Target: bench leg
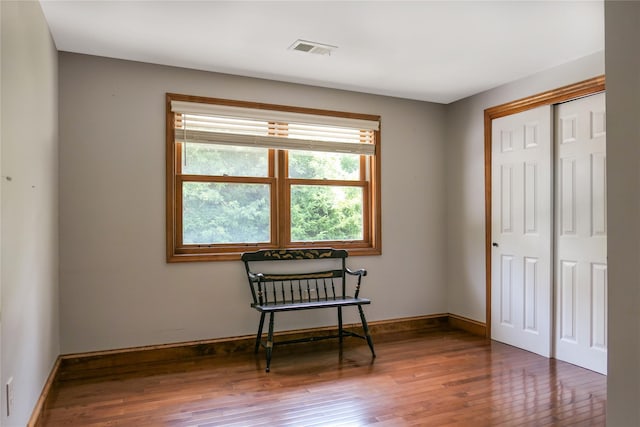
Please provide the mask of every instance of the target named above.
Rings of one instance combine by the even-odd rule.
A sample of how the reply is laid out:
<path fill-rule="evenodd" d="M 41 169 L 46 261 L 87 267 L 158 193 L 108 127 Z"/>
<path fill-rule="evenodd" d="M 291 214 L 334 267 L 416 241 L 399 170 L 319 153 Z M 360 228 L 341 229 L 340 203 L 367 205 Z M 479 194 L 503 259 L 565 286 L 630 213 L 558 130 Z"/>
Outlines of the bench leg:
<path fill-rule="evenodd" d="M 270 372 L 270 367 L 273 345 L 273 340 L 274 318 L 274 313 L 270 311 L 269 316 L 269 328 L 267 341 L 266 346 L 266 372 Z"/>
<path fill-rule="evenodd" d="M 369 330 L 365 315 L 363 309 L 361 305 L 358 305 L 358 308 L 363 328 L 367 341 L 368 344 L 372 353 L 373 357 L 377 357 L 376 356 L 374 349 L 373 343 Z"/>
<path fill-rule="evenodd" d="M 254 353 L 258 353 L 262 335 L 263 328 L 265 317 L 265 313 L 261 312 L 259 327 L 256 339 Z"/>
<path fill-rule="evenodd" d="M 337 307 L 338 313 L 338 330 L 339 342 L 341 346 L 343 342 L 343 324 L 342 311 L 342 307 Z"/>

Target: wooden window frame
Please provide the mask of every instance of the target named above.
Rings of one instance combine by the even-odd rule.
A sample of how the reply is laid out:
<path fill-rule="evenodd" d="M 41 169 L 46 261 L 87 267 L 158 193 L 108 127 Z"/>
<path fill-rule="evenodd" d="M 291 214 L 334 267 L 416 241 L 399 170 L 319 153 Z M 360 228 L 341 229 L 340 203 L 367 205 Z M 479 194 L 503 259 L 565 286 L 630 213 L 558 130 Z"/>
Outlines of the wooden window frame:
<path fill-rule="evenodd" d="M 288 150 L 269 149 L 268 162 L 268 176 L 252 178 L 185 175 L 181 174 L 181 143 L 175 140 L 175 114 L 171 108 L 171 101 L 181 101 L 258 109 L 379 121 L 381 117 L 373 115 L 324 110 L 195 96 L 167 93 L 166 100 L 166 262 L 216 261 L 239 260 L 243 252 L 269 248 L 300 248 L 331 247 L 348 250 L 350 255 L 381 255 L 381 215 L 380 180 L 381 176 L 380 137 L 380 130 L 374 131 L 375 154 L 371 156 L 360 155 L 360 180 L 336 180 L 288 178 Z M 265 243 L 199 245 L 186 245 L 182 243 L 182 188 L 183 182 L 228 182 L 266 184 L 270 186 L 271 208 L 270 217 L 271 228 L 270 232 L 271 242 Z M 294 185 L 351 186 L 363 188 L 363 239 L 354 241 L 291 242 L 289 205 L 290 189 Z"/>

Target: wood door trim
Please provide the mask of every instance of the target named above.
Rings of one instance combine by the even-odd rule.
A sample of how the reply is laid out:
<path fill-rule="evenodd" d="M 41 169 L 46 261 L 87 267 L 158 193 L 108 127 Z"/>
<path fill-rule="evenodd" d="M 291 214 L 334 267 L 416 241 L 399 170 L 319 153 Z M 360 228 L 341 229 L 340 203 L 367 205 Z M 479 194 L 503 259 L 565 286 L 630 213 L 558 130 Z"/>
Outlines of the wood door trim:
<path fill-rule="evenodd" d="M 489 108 L 484 110 L 484 155 L 485 189 L 485 252 L 486 286 L 486 337 L 491 338 L 491 245 L 492 236 L 491 221 L 492 217 L 491 206 L 491 188 L 492 184 L 491 179 L 492 151 L 491 153 L 492 120 L 542 106 L 556 104 L 605 91 L 605 76 L 603 75 L 576 83 Z"/>

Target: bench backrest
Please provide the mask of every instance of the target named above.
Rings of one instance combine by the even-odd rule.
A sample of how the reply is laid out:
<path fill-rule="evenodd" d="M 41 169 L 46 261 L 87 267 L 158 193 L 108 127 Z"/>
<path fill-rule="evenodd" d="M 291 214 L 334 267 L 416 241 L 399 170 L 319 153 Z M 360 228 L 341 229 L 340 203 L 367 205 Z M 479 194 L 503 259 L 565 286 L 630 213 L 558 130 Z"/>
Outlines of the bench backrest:
<path fill-rule="evenodd" d="M 253 305 L 279 304 L 336 299 L 346 297 L 346 282 L 345 278 L 346 266 L 345 260 L 348 256 L 346 250 L 327 249 L 273 250 L 262 250 L 254 252 L 244 253 L 241 258 L 244 263 L 253 299 Z M 313 260 L 329 260 L 320 262 L 313 262 Z M 278 261 L 277 265 L 270 264 L 274 261 Z"/>

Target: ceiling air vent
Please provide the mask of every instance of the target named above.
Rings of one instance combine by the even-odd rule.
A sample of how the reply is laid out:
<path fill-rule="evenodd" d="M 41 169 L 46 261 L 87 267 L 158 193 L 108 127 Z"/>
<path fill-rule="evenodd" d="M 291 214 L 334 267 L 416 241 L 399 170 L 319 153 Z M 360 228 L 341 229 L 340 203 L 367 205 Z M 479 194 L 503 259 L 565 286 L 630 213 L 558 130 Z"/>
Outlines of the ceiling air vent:
<path fill-rule="evenodd" d="M 299 39 L 291 45 L 289 49 L 308 53 L 322 55 L 331 55 L 332 50 L 338 48 L 335 46 L 314 42 Z"/>

